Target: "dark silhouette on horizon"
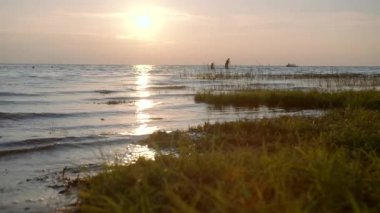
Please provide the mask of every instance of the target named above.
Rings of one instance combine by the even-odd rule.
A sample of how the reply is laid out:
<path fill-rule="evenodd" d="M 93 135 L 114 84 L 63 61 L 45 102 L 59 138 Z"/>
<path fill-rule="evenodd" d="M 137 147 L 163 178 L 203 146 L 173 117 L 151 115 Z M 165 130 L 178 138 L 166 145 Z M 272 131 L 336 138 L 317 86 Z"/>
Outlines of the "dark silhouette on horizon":
<path fill-rule="evenodd" d="M 295 64 L 289 63 L 285 66 L 288 67 L 299 67 Z"/>
<path fill-rule="evenodd" d="M 230 59 L 231 58 L 228 58 L 225 63 L 225 69 L 229 69 Z"/>
<path fill-rule="evenodd" d="M 210 69 L 214 70 L 215 68 L 214 62 L 212 62 L 210 66 Z"/>

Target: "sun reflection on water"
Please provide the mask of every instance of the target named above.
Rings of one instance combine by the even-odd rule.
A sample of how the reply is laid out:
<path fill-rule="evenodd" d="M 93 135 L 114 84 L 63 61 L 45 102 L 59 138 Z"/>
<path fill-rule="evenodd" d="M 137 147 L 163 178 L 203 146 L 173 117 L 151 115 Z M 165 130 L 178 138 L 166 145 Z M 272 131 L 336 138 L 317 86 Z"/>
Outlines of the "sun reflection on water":
<path fill-rule="evenodd" d="M 138 91 L 142 91 L 146 89 L 148 87 L 149 83 L 149 79 L 150 75 L 149 72 L 153 70 L 153 66 L 151 65 L 135 65 L 134 68 L 135 72 L 137 76 L 136 82 L 137 88 Z"/>
<path fill-rule="evenodd" d="M 117 157 L 113 159 L 108 161 L 108 164 L 112 165 L 113 164 L 129 164 L 134 163 L 140 158 L 144 158 L 150 160 L 155 160 L 155 158 L 156 152 L 152 149 L 145 145 L 128 144 L 125 148 L 116 151 L 112 156 Z"/>
<path fill-rule="evenodd" d="M 138 123 L 138 127 L 133 130 L 133 135 L 144 135 L 152 133 L 158 129 L 156 126 L 149 126 L 148 124 L 151 120 L 151 116 L 145 111 L 154 107 L 154 103 L 152 100 L 148 99 L 151 95 L 147 89 L 149 85 L 150 81 L 150 74 L 149 72 L 153 70 L 153 65 L 135 65 L 134 69 L 137 76 L 136 79 L 136 85 L 137 95 L 139 99 L 135 102 L 136 110 L 136 122 Z"/>
<path fill-rule="evenodd" d="M 135 104 L 137 108 L 136 110 L 137 112 L 141 112 L 147 109 L 153 108 L 154 104 L 152 100 L 145 99 L 141 99 L 137 101 L 136 102 Z"/>

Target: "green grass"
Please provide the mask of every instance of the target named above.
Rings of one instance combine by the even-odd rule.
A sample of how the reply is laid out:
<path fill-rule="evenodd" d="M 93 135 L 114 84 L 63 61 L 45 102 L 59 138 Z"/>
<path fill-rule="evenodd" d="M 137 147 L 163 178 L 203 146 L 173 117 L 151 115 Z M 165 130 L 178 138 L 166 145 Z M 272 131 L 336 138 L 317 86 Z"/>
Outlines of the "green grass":
<path fill-rule="evenodd" d="M 82 191 L 81 196 L 83 204 L 80 209 L 84 212 L 236 212 L 359 212 L 363 211 L 376 212 L 380 209 L 379 203 L 380 185 L 380 160 L 374 153 L 358 153 L 354 155 L 345 149 L 338 149 L 332 152 L 323 147 L 311 147 L 301 145 L 297 147 L 285 147 L 275 152 L 269 152 L 264 148 L 259 150 L 237 149 L 228 153 L 218 151 L 212 152 L 206 155 L 194 152 L 190 155 L 174 156 L 160 156 L 154 162 L 141 159 L 134 165 L 121 167 L 115 167 L 111 173 L 104 173 L 91 180 L 90 187 Z"/>
<path fill-rule="evenodd" d="M 380 113 L 374 110 L 358 109 L 333 110 L 320 117 L 285 117 L 252 121 L 241 121 L 202 125 L 185 131 L 177 131 L 170 133 L 158 132 L 141 142 L 159 150 L 166 149 L 177 151 L 171 155 L 158 155 L 155 161 L 140 159 L 134 164 L 126 166 L 119 165 L 111 166 L 108 170 L 89 180 L 87 185 L 82 187 L 80 195 L 81 203 L 79 210 L 83 212 L 380 212 L 380 206 L 380 121 Z"/>
<path fill-rule="evenodd" d="M 335 147 L 344 146 L 351 150 L 360 149 L 380 151 L 380 113 L 376 111 L 360 109 L 354 110 L 346 109 L 344 110 L 335 110 L 327 112 L 324 116 L 319 117 L 287 116 L 276 118 L 265 118 L 260 120 L 227 122 L 211 124 L 207 123 L 194 128 L 191 128 L 187 131 L 177 131 L 170 133 L 159 131 L 152 134 L 145 140 L 141 142 L 159 150 L 162 149 L 174 149 L 186 147 L 192 147 L 195 151 L 208 152 L 216 149 L 229 151 L 238 148 L 259 148 L 263 146 L 270 146 L 278 144 L 289 146 L 303 142 L 312 145 L 318 145 L 322 143 L 324 146 Z"/>
<path fill-rule="evenodd" d="M 216 107 L 230 106 L 241 107 L 251 107 L 256 108 L 260 106 L 266 106 L 274 108 L 282 108 L 287 110 L 302 109 L 316 109 L 351 108 L 380 109 L 380 91 L 371 90 L 359 91 L 346 91 L 332 92 L 310 91 L 300 91 L 278 90 L 250 90 L 246 91 L 240 91 L 216 94 L 209 92 L 203 92 L 195 94 L 195 102 L 202 102 L 214 105 Z"/>

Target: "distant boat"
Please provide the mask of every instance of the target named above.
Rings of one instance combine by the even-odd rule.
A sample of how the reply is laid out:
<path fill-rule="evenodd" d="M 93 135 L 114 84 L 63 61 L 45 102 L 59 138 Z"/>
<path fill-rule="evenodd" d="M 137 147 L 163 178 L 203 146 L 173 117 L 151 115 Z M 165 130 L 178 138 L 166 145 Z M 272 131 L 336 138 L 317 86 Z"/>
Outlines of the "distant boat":
<path fill-rule="evenodd" d="M 285 66 L 288 67 L 299 67 L 295 64 L 291 64 L 289 63 Z"/>

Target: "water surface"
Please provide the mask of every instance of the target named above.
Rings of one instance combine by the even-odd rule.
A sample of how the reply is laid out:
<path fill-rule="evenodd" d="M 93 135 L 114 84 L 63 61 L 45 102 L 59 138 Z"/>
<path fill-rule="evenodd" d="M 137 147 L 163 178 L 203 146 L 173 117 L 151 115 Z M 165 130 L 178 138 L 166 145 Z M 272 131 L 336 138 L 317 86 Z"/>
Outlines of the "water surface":
<path fill-rule="evenodd" d="M 225 108 L 221 110 L 215 110 L 205 104 L 194 104 L 194 95 L 197 91 L 210 90 L 226 91 L 230 90 L 252 88 L 289 89 L 324 89 L 334 87 L 334 89 L 361 88 L 361 84 L 350 85 L 339 82 L 333 85 L 325 79 L 309 79 L 269 77 L 264 75 L 292 75 L 306 73 L 328 74 L 337 73 L 361 73 L 370 76 L 380 71 L 379 67 L 305 67 L 299 68 L 236 66 L 227 71 L 222 69 L 208 70 L 206 66 L 95 65 L 0 65 L 0 211 L 51 211 L 58 207 L 74 201 L 75 197 L 57 193 L 62 189 L 57 186 L 56 177 L 63 168 L 86 168 L 96 170 L 100 164 L 113 158 L 117 152 L 122 154 L 128 162 L 139 156 L 150 156 L 150 149 L 136 145 L 136 141 L 157 130 L 171 131 L 177 129 L 185 130 L 189 127 L 207 122 L 224 121 L 279 116 L 286 114 L 299 114 L 314 115 L 316 111 L 286 112 L 280 109 L 270 109 L 263 107 L 256 109 L 241 109 Z M 218 73 L 240 75 L 238 78 L 204 78 Z M 376 87 L 376 82 L 362 85 Z M 248 77 L 241 77 L 249 73 Z"/>

